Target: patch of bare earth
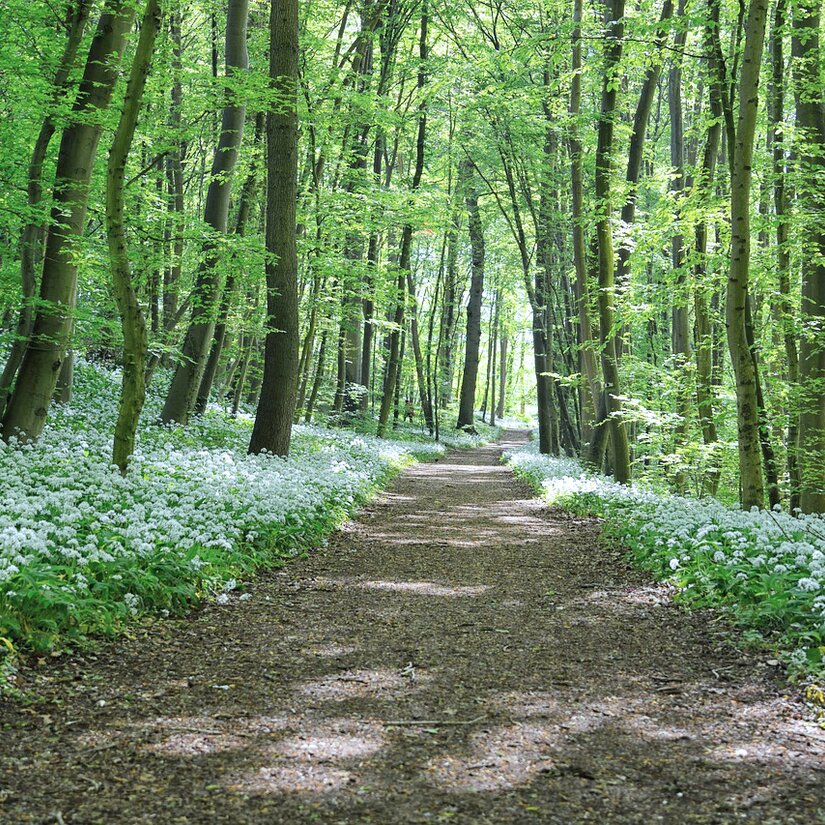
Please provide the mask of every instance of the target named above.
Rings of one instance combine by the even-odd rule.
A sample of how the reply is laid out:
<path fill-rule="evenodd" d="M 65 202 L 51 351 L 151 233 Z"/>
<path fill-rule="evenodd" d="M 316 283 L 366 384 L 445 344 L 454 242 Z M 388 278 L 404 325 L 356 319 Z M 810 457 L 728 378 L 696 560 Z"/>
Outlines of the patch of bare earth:
<path fill-rule="evenodd" d="M 397 480 L 390 491 L 310 558 L 254 582 L 249 599 L 201 610 L 185 621 L 167 622 L 144 638 L 116 643 L 97 656 L 26 676 L 46 701 L 30 709 L 7 703 L 0 711 L 0 821 L 11 823 L 438 823 L 825 823 L 825 735 L 784 692 L 773 671 L 729 644 L 729 630 L 710 612 L 687 614 L 672 605 L 667 592 L 627 567 L 620 552 L 598 548 L 598 524 L 547 510 L 499 462 L 500 447 L 492 446 L 415 467 Z"/>

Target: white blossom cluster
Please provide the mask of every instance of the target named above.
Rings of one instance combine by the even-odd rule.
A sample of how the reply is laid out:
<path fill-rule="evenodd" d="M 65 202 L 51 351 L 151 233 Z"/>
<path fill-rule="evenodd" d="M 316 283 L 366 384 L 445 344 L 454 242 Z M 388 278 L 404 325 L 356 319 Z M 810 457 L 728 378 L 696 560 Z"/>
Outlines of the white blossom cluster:
<path fill-rule="evenodd" d="M 760 510 L 744 511 L 726 506 L 712 498 L 687 498 L 638 485 L 626 486 L 587 470 L 574 460 L 540 455 L 533 443 L 504 456 L 515 472 L 533 485 L 549 502 L 605 518 L 605 532 L 625 545 L 643 566 L 681 586 L 685 594 L 705 603 L 729 605 L 739 619 L 757 629 L 775 631 L 796 650 L 790 657 L 798 662 L 807 655 L 809 664 L 819 665 L 825 638 L 825 518 L 813 515 L 795 517 L 785 512 Z"/>
<path fill-rule="evenodd" d="M 68 597 L 88 591 L 90 578 L 105 576 L 108 564 L 116 580 L 117 560 L 164 557 L 196 572 L 206 554 L 210 557 L 245 547 L 300 546 L 303 537 L 317 537 L 319 524 L 329 525 L 343 516 L 391 472 L 419 458 L 434 458 L 446 450 L 442 445 L 384 440 L 341 430 L 296 426 L 290 459 L 246 454 L 252 422 L 211 413 L 185 429 L 155 425 L 160 396 L 150 397 L 139 434 L 138 448 L 125 478 L 110 463 L 118 377 L 82 363 L 78 365 L 78 390 L 70 407 L 56 407 L 42 436 L 34 445 L 0 444 L 0 608 L 17 597 L 15 581 L 30 568 L 59 570 L 60 588 Z M 127 591 L 122 601 L 129 612 L 137 612 L 140 599 Z M 28 581 L 27 587 L 50 587 Z"/>

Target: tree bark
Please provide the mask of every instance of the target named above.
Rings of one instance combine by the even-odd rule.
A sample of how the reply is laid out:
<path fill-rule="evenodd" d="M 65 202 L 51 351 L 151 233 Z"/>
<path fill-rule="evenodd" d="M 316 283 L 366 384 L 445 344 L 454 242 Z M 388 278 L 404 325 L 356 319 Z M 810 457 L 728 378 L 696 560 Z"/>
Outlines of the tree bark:
<path fill-rule="evenodd" d="M 706 134 L 700 169 L 694 184 L 698 195 L 700 215 L 694 229 L 695 262 L 694 267 L 694 301 L 697 383 L 696 389 L 697 411 L 704 444 L 711 450 L 711 467 L 703 477 L 703 491 L 709 495 L 716 495 L 721 474 L 716 466 L 716 447 L 718 437 L 714 412 L 715 394 L 713 376 L 713 349 L 714 337 L 707 292 L 708 228 L 704 211 L 713 191 L 720 144 L 722 135 L 724 79 L 723 68 L 718 63 L 714 34 L 719 24 L 719 0 L 709 0 L 709 21 L 704 34 L 705 51 L 709 65 L 709 97 L 710 123 Z"/>
<path fill-rule="evenodd" d="M 467 311 L 464 364 L 462 375 L 457 423 L 459 429 L 471 429 L 474 424 L 475 399 L 480 356 L 481 318 L 484 285 L 485 247 L 482 224 L 478 207 L 478 196 L 474 180 L 472 163 L 468 160 L 463 160 L 459 167 L 459 189 L 463 191 L 468 217 L 468 227 L 471 249 L 471 281 Z"/>
<path fill-rule="evenodd" d="M 136 433 L 145 398 L 144 370 L 148 343 L 145 316 L 133 282 L 128 254 L 124 218 L 124 182 L 126 165 L 132 145 L 146 82 L 150 68 L 161 16 L 159 0 L 148 0 L 140 29 L 140 36 L 134 56 L 120 118 L 109 154 L 107 169 L 106 201 L 106 229 L 113 289 L 120 317 L 124 343 L 122 384 L 114 435 L 113 462 L 124 476 L 134 450 Z"/>
<path fill-rule="evenodd" d="M 161 422 L 186 424 L 193 409 L 214 333 L 215 315 L 220 293 L 219 248 L 217 238 L 213 236 L 205 241 L 203 251 L 204 260 L 198 271 L 193 292 L 192 314 L 182 348 L 181 359 L 176 369 L 161 415 Z M 213 159 L 204 211 L 204 221 L 216 236 L 226 235 L 227 229 L 232 180 L 243 135 L 245 108 L 231 89 L 227 89 L 219 138 Z M 227 79 L 248 69 L 247 28 L 249 0 L 229 0 L 225 46 Z"/>
<path fill-rule="evenodd" d="M 406 223 L 403 229 L 397 283 L 394 325 L 390 338 L 390 353 L 379 416 L 378 434 L 381 438 L 385 436 L 390 414 L 399 384 L 400 365 L 400 338 L 403 328 L 405 304 L 406 273 L 410 267 L 411 250 L 413 227 L 411 223 Z M 419 189 L 424 169 L 424 159 L 427 123 L 427 103 L 424 93 L 427 78 L 426 69 L 428 57 L 428 0 L 424 0 L 422 7 L 419 47 L 419 67 L 417 85 L 420 96 L 415 167 L 410 189 L 412 195 Z"/>
<path fill-rule="evenodd" d="M 536 369 L 537 397 L 540 403 L 539 409 L 540 433 L 542 429 L 541 418 L 546 416 L 549 435 L 549 452 L 554 455 L 560 454 L 561 435 L 558 402 L 560 397 L 556 391 L 554 340 L 556 326 L 551 308 L 551 298 L 554 286 L 553 226 L 557 222 L 554 213 L 556 197 L 556 182 L 554 178 L 555 159 L 558 145 L 552 111 L 548 97 L 551 77 L 549 70 L 544 71 L 545 98 L 543 102 L 545 125 L 542 160 L 539 175 L 539 207 L 537 212 L 532 204 L 529 190 L 525 188 L 524 194 L 534 220 L 536 239 L 536 251 L 539 265 L 535 271 L 535 284 L 532 296 L 534 323 L 540 318 L 542 344 L 544 353 L 543 366 Z"/>
<path fill-rule="evenodd" d="M 631 476 L 629 446 L 620 393 L 614 306 L 615 278 L 612 233 L 610 222 L 611 212 L 611 183 L 614 124 L 619 81 L 617 74 L 622 52 L 622 40 L 624 32 L 624 0 L 608 0 L 609 6 L 608 32 L 605 48 L 604 76 L 596 158 L 597 239 L 598 243 L 600 341 L 602 348 L 602 369 L 604 380 L 608 418 L 613 454 L 613 470 L 616 480 L 621 483 L 629 483 Z"/>
<path fill-rule="evenodd" d="M 322 284 L 320 277 L 317 273 L 314 279 L 310 298 L 311 304 L 310 312 L 298 367 L 299 383 L 295 414 L 295 424 L 299 421 L 305 405 L 308 390 L 312 364 L 312 354 L 314 349 L 318 315 L 318 300 Z"/>
<path fill-rule="evenodd" d="M 196 415 L 202 415 L 206 409 L 225 344 L 229 314 L 234 300 L 237 281 L 237 268 L 233 267 L 226 280 L 222 293 L 209 354 L 200 383 L 194 410 Z M 258 171 L 254 164 L 241 190 L 234 233 L 239 238 L 245 235 L 253 201 L 256 191 Z M 256 149 L 262 141 L 265 129 L 265 113 L 257 113 L 255 120 L 255 128 L 254 145 Z"/>
<path fill-rule="evenodd" d="M 163 331 L 172 331 L 178 311 L 178 292 L 184 244 L 183 237 L 185 222 L 183 159 L 184 147 L 180 136 L 182 117 L 182 47 L 180 13 L 172 10 L 169 15 L 169 31 L 172 44 L 172 87 L 170 93 L 169 128 L 174 137 L 174 142 L 165 162 L 168 198 L 167 231 L 170 237 L 170 261 L 164 271 L 163 292 Z"/>
<path fill-rule="evenodd" d="M 750 197 L 752 162 L 758 103 L 759 76 L 767 17 L 767 0 L 751 0 L 748 12 L 739 91 L 739 110 L 733 154 L 731 185 L 731 252 L 725 309 L 728 343 L 734 370 L 738 419 L 738 447 L 742 505 L 745 509 L 764 506 L 764 490 L 759 433 L 759 418 L 756 394 L 756 368 L 748 341 L 746 326 L 750 257 Z"/>
<path fill-rule="evenodd" d="M 498 404 L 496 410 L 496 414 L 498 418 L 503 418 L 505 414 L 505 398 L 507 382 L 507 372 L 509 340 L 507 336 L 502 336 L 500 340 L 500 368 L 499 381 Z"/>
<path fill-rule="evenodd" d="M 299 29 L 298 0 L 271 0 L 270 27 L 270 81 L 279 102 L 267 114 L 267 219 L 266 232 L 267 326 L 261 394 L 249 448 L 250 454 L 265 451 L 282 456 L 288 455 L 297 393 L 299 328 L 298 317 L 296 221 L 298 127 Z"/>
<path fill-rule="evenodd" d="M 792 47 L 797 126 L 800 132 L 798 155 L 801 172 L 797 196 L 800 203 L 805 254 L 802 269 L 801 337 L 799 359 L 800 410 L 799 435 L 800 506 L 804 512 L 825 512 L 825 377 L 825 337 L 822 332 L 825 319 L 825 194 L 822 187 L 822 176 L 825 171 L 825 99 L 823 95 L 820 38 L 820 5 L 814 0 L 801 0 L 794 6 Z"/>
<path fill-rule="evenodd" d="M 624 288 L 630 278 L 630 258 L 632 247 L 630 240 L 630 231 L 635 222 L 638 185 L 640 180 L 648 126 L 661 74 L 662 62 L 661 53 L 669 38 L 669 28 L 668 24 L 673 12 L 673 0 L 664 0 L 661 11 L 655 44 L 655 53 L 645 75 L 633 120 L 625 179 L 629 187 L 627 196 L 621 212 L 622 235 L 625 240 L 619 244 L 616 259 L 616 280 L 620 289 Z M 684 32 L 680 32 L 679 36 L 684 46 Z"/>
<path fill-rule="evenodd" d="M 773 193 L 776 223 L 776 263 L 780 298 L 778 312 L 786 359 L 787 378 L 791 392 L 787 428 L 787 468 L 789 480 L 789 508 L 792 513 L 800 506 L 800 486 L 798 456 L 798 428 L 799 414 L 797 397 L 799 378 L 799 357 L 795 332 L 790 282 L 790 260 L 785 172 L 784 114 L 785 100 L 785 84 L 784 31 L 786 23 L 786 0 L 777 0 L 771 37 L 771 58 L 772 78 L 770 98 L 770 115 L 769 132 L 772 154 L 773 182 Z"/>
<path fill-rule="evenodd" d="M 685 245 L 681 224 L 681 204 L 685 191 L 685 151 L 682 91 L 682 57 L 678 52 L 674 55 L 668 78 L 668 101 L 670 120 L 671 191 L 675 209 L 674 222 L 675 228 L 671 238 L 671 263 L 675 276 L 671 323 L 671 344 L 677 381 L 676 412 L 681 418 L 675 429 L 676 449 L 684 446 L 688 440 L 690 405 L 690 390 L 687 372 L 691 351 Z M 680 50 L 684 49 L 687 33 L 683 23 L 674 40 L 674 46 Z M 676 488 L 680 493 L 684 492 L 685 474 L 683 469 L 678 469 L 674 479 Z M 678 19 L 684 21 L 684 0 L 679 0 Z"/>
<path fill-rule="evenodd" d="M 32 217 L 23 227 L 21 234 L 21 277 L 22 299 L 12 347 L 0 378 L 0 421 L 3 416 L 11 388 L 25 352 L 27 342 L 31 334 L 34 314 L 34 300 L 37 290 L 37 273 L 41 260 L 42 246 L 47 227 L 42 219 Z M 68 32 L 66 44 L 52 83 L 53 89 L 50 109 L 57 105 L 67 90 L 69 79 L 85 30 L 92 4 L 91 0 L 79 0 L 68 7 L 66 21 Z M 50 143 L 57 127 L 51 109 L 41 124 L 29 164 L 27 178 L 27 204 L 30 210 L 35 211 L 41 206 L 43 186 L 43 166 Z"/>
<path fill-rule="evenodd" d="M 35 440 L 42 431 L 71 333 L 77 296 L 77 261 L 76 248 L 85 228 L 90 182 L 102 127 L 99 115 L 109 107 L 119 71 L 119 65 L 134 18 L 134 4 L 125 0 L 109 0 L 99 20 L 69 124 L 64 128 L 56 168 L 51 227 L 46 244 L 40 290 L 40 302 L 19 371 L 16 385 L 4 414 L 2 425 L 3 439 L 15 436 L 25 441 Z"/>
<path fill-rule="evenodd" d="M 432 408 L 427 390 L 427 384 L 424 367 L 424 363 L 420 340 L 415 286 L 412 273 L 408 268 L 407 273 L 407 287 L 410 303 L 410 334 L 412 343 L 417 383 L 419 391 L 419 400 L 426 425 L 431 436 L 434 434 L 434 424 Z"/>
<path fill-rule="evenodd" d="M 438 366 L 436 381 L 441 408 L 447 408 L 452 401 L 454 342 L 458 318 L 457 307 L 460 303 L 459 299 L 457 281 L 459 219 L 459 193 L 456 192 L 451 210 L 450 222 L 446 231 L 446 263 L 444 279 L 441 322 L 439 331 Z"/>
<path fill-rule="evenodd" d="M 326 344 L 328 334 L 326 330 L 322 333 L 317 358 L 317 364 L 312 386 L 305 410 L 304 421 L 307 425 L 311 422 L 312 416 L 320 389 L 323 378 L 325 362 Z"/>
<path fill-rule="evenodd" d="M 241 347 L 240 361 L 233 378 L 231 397 L 231 409 L 230 413 L 233 418 L 236 417 L 239 411 L 241 399 L 253 348 L 257 342 L 248 335 L 244 335 L 242 340 Z"/>
<path fill-rule="evenodd" d="M 579 369 L 583 377 L 579 393 L 581 412 L 581 440 L 583 444 L 591 444 L 601 390 L 598 382 L 590 308 L 591 294 L 589 286 L 584 221 L 584 196 L 582 155 L 583 149 L 578 121 L 581 107 L 581 75 L 582 69 L 581 40 L 582 0 L 574 0 L 572 46 L 572 74 L 569 110 L 572 120 L 568 141 L 570 160 L 573 257 L 575 270 L 575 294 L 578 322 L 578 341 Z"/>
<path fill-rule="evenodd" d="M 496 390 L 497 388 L 497 354 L 499 334 L 501 292 L 499 289 L 495 297 L 495 306 L 492 330 L 492 339 L 490 365 L 490 377 L 489 381 L 490 389 L 490 425 L 495 427 L 497 404 Z"/>

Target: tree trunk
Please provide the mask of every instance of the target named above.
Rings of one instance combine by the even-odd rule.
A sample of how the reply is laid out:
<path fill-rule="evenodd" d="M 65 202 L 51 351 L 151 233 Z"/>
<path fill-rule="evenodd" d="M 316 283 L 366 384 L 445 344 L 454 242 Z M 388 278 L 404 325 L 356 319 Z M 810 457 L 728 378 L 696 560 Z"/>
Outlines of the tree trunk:
<path fill-rule="evenodd" d="M 712 194 L 722 133 L 723 109 L 723 71 L 717 60 L 715 33 L 719 23 L 719 0 L 709 2 L 709 21 L 704 34 L 705 50 L 710 68 L 709 105 L 711 119 L 707 131 L 700 169 L 695 182 L 699 201 L 700 217 L 695 226 L 694 303 L 697 377 L 696 395 L 698 416 L 704 444 L 711 449 L 711 467 L 703 478 L 703 491 L 709 495 L 716 495 L 720 476 L 716 458 L 718 437 L 714 414 L 713 350 L 714 338 L 707 292 L 708 228 L 704 210 Z"/>
<path fill-rule="evenodd" d="M 297 388 L 299 322 L 298 317 L 296 221 L 298 128 L 299 26 L 298 0 L 271 0 L 270 27 L 270 81 L 280 103 L 267 114 L 267 216 L 266 234 L 267 326 L 261 394 L 249 448 L 250 453 L 270 452 L 285 457 L 289 451 Z"/>
<path fill-rule="evenodd" d="M 220 245 L 217 236 L 226 235 L 230 202 L 232 178 L 242 140 L 246 108 L 231 89 L 227 89 L 218 143 L 214 155 L 204 211 L 204 221 L 215 235 L 204 242 L 204 260 L 198 271 L 193 292 L 192 316 L 183 344 L 181 358 L 171 383 L 161 415 L 161 422 L 186 424 L 193 409 L 214 333 L 215 313 L 220 294 L 219 269 Z M 248 69 L 247 39 L 248 0 L 229 0 L 226 29 L 225 54 L 227 79 Z"/>
<path fill-rule="evenodd" d="M 729 348 L 734 370 L 738 419 L 738 447 L 742 506 L 746 509 L 764 506 L 764 491 L 759 433 L 759 419 L 756 392 L 756 369 L 749 344 L 746 328 L 750 257 L 750 195 L 753 151 L 758 104 L 758 85 L 767 14 L 767 0 L 751 0 L 748 12 L 739 94 L 739 112 L 734 146 L 730 147 L 733 154 L 731 185 L 731 252 L 725 312 Z"/>
<path fill-rule="evenodd" d="M 403 385 L 405 357 L 406 337 L 406 328 L 401 330 L 398 364 L 398 371 L 393 398 L 393 428 L 397 429 L 400 415 L 401 391 Z"/>
<path fill-rule="evenodd" d="M 822 331 L 825 320 L 825 197 L 821 179 L 825 171 L 825 101 L 823 97 L 820 39 L 820 6 L 813 0 L 800 0 L 794 7 L 792 46 L 797 126 L 800 132 L 798 153 L 801 172 L 797 196 L 800 203 L 806 253 L 802 268 L 801 336 L 799 359 L 800 410 L 799 435 L 800 506 L 804 512 L 825 513 L 825 392 L 822 385 L 825 380 L 825 336 Z"/>
<path fill-rule="evenodd" d="M 318 299 L 321 287 L 320 277 L 316 275 L 311 294 L 311 309 L 300 357 L 298 370 L 299 380 L 299 388 L 296 402 L 295 423 L 299 421 L 305 405 L 308 390 L 312 364 L 312 354 L 314 349 L 318 314 Z"/>
<path fill-rule="evenodd" d="M 488 324 L 488 331 L 487 350 L 484 391 L 482 399 L 481 412 L 481 419 L 485 424 L 487 420 L 488 401 L 490 393 L 491 371 L 494 358 L 495 346 L 494 322 L 498 292 L 496 291 L 493 298 L 493 302 L 490 308 Z"/>
<path fill-rule="evenodd" d="M 545 123 L 542 163 L 540 170 L 538 213 L 531 207 L 535 225 L 538 265 L 535 269 L 534 291 L 531 300 L 535 327 L 540 323 L 543 354 L 543 366 L 536 368 L 537 394 L 539 401 L 539 424 L 540 434 L 545 431 L 549 434 L 549 452 L 554 455 L 560 454 L 560 417 L 557 401 L 554 355 L 554 326 L 551 299 L 554 281 L 553 252 L 553 227 L 556 222 L 554 212 L 556 197 L 556 182 L 554 178 L 555 157 L 557 153 L 556 131 L 549 99 L 545 97 L 543 104 Z M 549 70 L 544 70 L 544 89 L 549 90 L 551 76 Z M 530 191 L 525 191 L 525 199 L 530 206 Z M 522 265 L 524 268 L 524 254 L 522 250 Z M 547 419 L 546 427 L 543 422 L 543 417 Z"/>
<path fill-rule="evenodd" d="M 426 425 L 431 436 L 434 434 L 434 423 L 432 409 L 428 395 L 423 356 L 420 341 L 416 295 L 412 272 L 408 268 L 407 273 L 407 288 L 410 304 L 410 336 L 411 336 L 419 395 L 419 400 Z"/>
<path fill-rule="evenodd" d="M 242 340 L 241 349 L 240 362 L 233 377 L 231 400 L 231 411 L 230 413 L 233 418 L 237 416 L 246 379 L 252 351 L 256 341 L 248 335 L 244 335 Z"/>
<path fill-rule="evenodd" d="M 406 273 L 410 267 L 413 227 L 410 222 L 403 227 L 396 294 L 395 325 L 390 337 L 390 354 L 381 406 L 379 412 L 378 435 L 384 437 L 395 397 L 400 373 L 400 336 L 403 328 L 405 300 Z M 419 67 L 417 85 L 420 96 L 415 168 L 411 185 L 411 195 L 419 189 L 424 169 L 424 158 L 427 122 L 427 102 L 424 96 L 428 50 L 427 38 L 428 30 L 428 1 L 424 0 L 422 7 L 419 47 Z"/>
<path fill-rule="evenodd" d="M 194 411 L 196 415 L 202 415 L 206 409 L 225 344 L 228 320 L 235 294 L 237 279 L 237 270 L 233 267 L 228 276 L 223 289 L 210 350 L 198 391 Z M 240 195 L 234 233 L 239 238 L 245 235 L 253 200 L 256 192 L 257 176 L 257 169 L 254 164 L 244 183 Z M 258 147 L 262 141 L 265 129 L 265 113 L 257 113 L 255 120 L 254 147 Z"/>
<path fill-rule="evenodd" d="M 769 135 L 771 139 L 773 178 L 773 191 L 776 222 L 776 262 L 780 300 L 778 312 L 786 358 L 787 379 L 791 390 L 791 399 L 788 412 L 787 437 L 787 468 L 789 480 L 789 507 L 792 514 L 800 505 L 800 486 L 797 443 L 799 413 L 796 395 L 799 379 L 799 357 L 794 327 L 794 315 L 791 299 L 790 274 L 790 261 L 785 180 L 785 153 L 784 130 L 785 83 L 784 32 L 786 21 L 786 0 L 777 0 L 771 38 L 772 82 L 771 86 Z"/>
<path fill-rule="evenodd" d="M 183 234 L 185 226 L 184 182 L 183 169 L 183 142 L 180 137 L 182 116 L 182 46 L 180 16 L 179 11 L 171 11 L 169 15 L 169 29 L 172 46 L 172 86 L 170 94 L 169 128 L 175 139 L 165 162 L 169 203 L 167 218 L 167 225 L 171 243 L 169 264 L 164 271 L 163 294 L 163 318 L 162 329 L 167 332 L 173 329 L 178 311 L 178 291 L 182 265 L 183 245 Z"/>
<path fill-rule="evenodd" d="M 58 105 L 68 88 L 70 76 L 85 30 L 92 4 L 91 0 L 79 0 L 68 7 L 66 21 L 68 33 L 66 44 L 52 83 L 53 91 L 49 111 L 41 125 L 29 164 L 27 178 L 27 205 L 32 212 L 39 210 L 42 200 L 42 186 L 43 166 L 49 145 L 57 127 L 51 110 Z M 44 220 L 33 216 L 23 227 L 21 234 L 21 276 L 22 300 L 11 350 L 0 378 L 0 421 L 3 416 L 11 388 L 25 352 L 27 342 L 31 334 L 34 314 L 34 300 L 37 290 L 37 271 L 41 263 L 42 245 L 47 229 Z"/>
<path fill-rule="evenodd" d="M 71 402 L 73 391 L 74 365 L 75 353 L 69 348 L 66 352 L 62 362 L 60 370 L 53 400 L 61 404 L 67 405 Z"/>
<path fill-rule="evenodd" d="M 439 333 L 438 363 L 440 367 L 436 378 L 441 407 L 446 409 L 452 402 L 452 392 L 454 363 L 454 341 L 458 318 L 457 307 L 459 303 L 457 279 L 459 219 L 458 197 L 456 197 L 446 235 L 447 249 L 445 275 L 443 293 L 441 323 Z"/>
<path fill-rule="evenodd" d="M 506 336 L 502 336 L 500 342 L 500 370 L 499 381 L 498 404 L 496 410 L 496 414 L 498 418 L 503 418 L 505 414 L 505 401 L 508 355 L 509 340 Z"/>
<path fill-rule="evenodd" d="M 769 505 L 772 509 L 781 503 L 779 480 L 779 473 L 774 449 L 771 442 L 769 425 L 759 369 L 758 346 L 755 338 L 754 325 L 752 315 L 752 301 L 749 295 L 746 302 L 746 316 L 745 320 L 746 336 L 754 364 L 755 388 L 759 426 L 759 437 Z"/>
<path fill-rule="evenodd" d="M 602 347 L 602 368 L 606 393 L 606 401 L 613 456 L 613 469 L 616 480 L 621 483 L 629 483 L 631 475 L 629 447 L 621 400 L 615 327 L 614 293 L 615 289 L 614 256 L 610 221 L 611 213 L 611 182 L 613 141 L 617 94 L 619 83 L 617 74 L 621 57 L 624 28 L 624 0 L 609 0 L 610 12 L 605 50 L 604 81 L 602 92 L 601 113 L 598 128 L 598 144 L 596 156 L 596 196 L 598 205 L 597 234 L 598 245 L 600 342 Z"/>
<path fill-rule="evenodd" d="M 490 364 L 490 377 L 489 381 L 490 389 L 490 425 L 495 426 L 496 419 L 497 399 L 496 395 L 497 381 L 497 355 L 499 332 L 501 292 L 502 291 L 498 290 L 495 299 L 495 307 L 492 332 L 492 340 Z"/>
<path fill-rule="evenodd" d="M 106 228 L 113 289 L 120 317 L 124 343 L 122 384 L 114 435 L 113 462 L 124 476 L 134 450 L 136 433 L 145 398 L 144 370 L 148 343 L 145 316 L 132 279 L 128 254 L 124 218 L 124 183 L 126 165 L 132 145 L 147 77 L 149 73 L 161 16 L 159 0 L 148 0 L 140 30 L 140 36 L 133 60 L 120 118 L 108 158 L 106 196 Z"/>
<path fill-rule="evenodd" d="M 362 263 L 364 252 L 364 236 L 360 227 L 354 227 L 346 233 L 343 256 L 346 264 L 339 280 L 342 292 L 337 385 L 335 409 L 350 416 L 361 408 L 361 397 L 364 392 L 362 372 L 363 364 L 363 347 L 364 307 Z M 368 113 L 358 97 L 352 105 L 355 123 L 349 123 L 344 135 L 351 135 L 348 148 L 349 161 L 345 177 L 345 191 L 351 196 L 364 195 L 365 191 L 369 133 L 373 127 Z M 373 6 L 365 5 L 361 15 L 361 30 L 356 40 L 352 68 L 354 89 L 359 96 L 368 94 L 373 66 L 373 32 L 383 11 L 383 2 Z"/>
<path fill-rule="evenodd" d="M 17 382 L 2 421 L 3 438 L 7 440 L 13 436 L 29 441 L 36 439 L 42 431 L 72 330 L 77 294 L 77 244 L 85 228 L 90 182 L 102 127 L 99 115 L 108 108 L 119 73 L 119 65 L 134 18 L 134 4 L 125 0 L 109 0 L 102 13 L 90 49 L 83 77 L 68 125 L 64 128 L 56 168 L 51 225 L 46 244 L 40 290 L 41 300 L 18 374 Z"/>
<path fill-rule="evenodd" d="M 670 28 L 668 24 L 673 12 L 673 0 L 664 0 L 660 16 L 655 43 L 655 51 L 653 59 L 646 72 L 634 116 L 628 152 L 628 158 L 625 178 L 629 188 L 621 213 L 622 233 L 626 241 L 619 244 L 616 259 L 616 280 L 620 289 L 624 289 L 630 278 L 630 258 L 632 247 L 630 240 L 630 231 L 635 222 L 638 185 L 641 175 L 648 126 L 661 73 L 662 61 L 661 53 L 668 40 Z M 678 34 L 684 47 L 684 30 Z M 680 3 L 680 17 L 684 11 Z M 681 108 L 679 114 L 681 120 Z"/>
<path fill-rule="evenodd" d="M 372 231 L 369 236 L 367 255 L 367 277 L 366 292 L 362 302 L 363 326 L 361 357 L 360 378 L 364 391 L 361 396 L 359 407 L 361 411 L 366 411 L 369 405 L 369 389 L 371 381 L 371 369 L 374 335 L 375 330 L 373 319 L 375 309 L 373 295 L 375 287 L 375 280 L 374 273 L 378 266 L 380 245 L 378 231 Z M 373 174 L 376 185 L 380 185 L 381 170 L 383 154 L 383 136 L 379 133 L 376 138 L 376 144 L 373 161 Z"/>
<path fill-rule="evenodd" d="M 472 273 L 467 313 L 464 366 L 462 374 L 457 423 L 457 428 L 462 429 L 472 428 L 474 423 L 475 398 L 480 356 L 481 324 L 481 317 L 484 283 L 485 247 L 482 224 L 478 207 L 478 196 L 474 179 L 472 163 L 468 160 L 463 160 L 459 167 L 459 187 L 464 194 L 468 218 L 468 229 L 471 247 L 471 259 Z"/>
<path fill-rule="evenodd" d="M 674 219 L 675 229 L 671 237 L 671 262 L 675 277 L 671 324 L 671 344 L 677 378 L 676 411 L 680 418 L 675 430 L 676 449 L 683 447 L 688 441 L 690 405 L 690 391 L 687 368 L 690 359 L 691 351 L 685 245 L 681 224 L 681 204 L 685 190 L 685 155 L 682 91 L 682 57 L 679 53 L 674 55 L 668 78 L 668 101 L 670 120 L 671 191 L 676 212 Z M 676 35 L 674 45 L 679 51 L 684 49 L 687 33 L 683 22 Z M 675 487 L 681 494 L 685 490 L 685 472 L 680 468 L 675 474 Z M 678 19 L 684 22 L 684 0 L 679 0 Z"/>
<path fill-rule="evenodd" d="M 590 309 L 590 296 L 584 223 L 584 198 L 581 130 L 578 122 L 581 105 L 581 74 L 582 68 L 581 45 L 581 25 L 583 6 L 582 0 L 574 0 L 573 22 L 572 73 L 569 111 L 572 121 L 568 143 L 570 158 L 573 256 L 575 271 L 575 293 L 578 321 L 578 339 L 579 369 L 583 377 L 583 384 L 580 388 L 579 396 L 582 413 L 581 434 L 582 443 L 591 444 L 597 409 L 601 393 L 598 382 Z"/>
<path fill-rule="evenodd" d="M 317 358 L 317 366 L 309 398 L 306 404 L 306 408 L 304 418 L 305 423 L 310 424 L 324 374 L 327 333 L 325 330 L 321 338 Z"/>

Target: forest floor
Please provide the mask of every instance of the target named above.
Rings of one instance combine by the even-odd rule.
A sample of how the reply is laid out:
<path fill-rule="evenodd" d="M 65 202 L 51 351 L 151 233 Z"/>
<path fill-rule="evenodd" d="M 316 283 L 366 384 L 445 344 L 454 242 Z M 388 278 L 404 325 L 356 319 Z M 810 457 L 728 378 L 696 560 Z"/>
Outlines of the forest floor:
<path fill-rule="evenodd" d="M 669 590 L 627 567 L 621 548 L 599 548 L 599 524 L 547 509 L 499 462 L 501 443 L 417 465 L 310 557 L 259 578 L 227 600 L 63 664 L 47 663 L 22 675 L 41 701 L 28 707 L 8 701 L 0 708 L 0 821 L 12 823 L 233 823 L 586 823 L 825 823 L 825 735 L 762 656 L 736 649 L 736 633 L 712 611 L 687 612 L 672 604 Z M 511 431 L 504 447 L 527 437 Z"/>

